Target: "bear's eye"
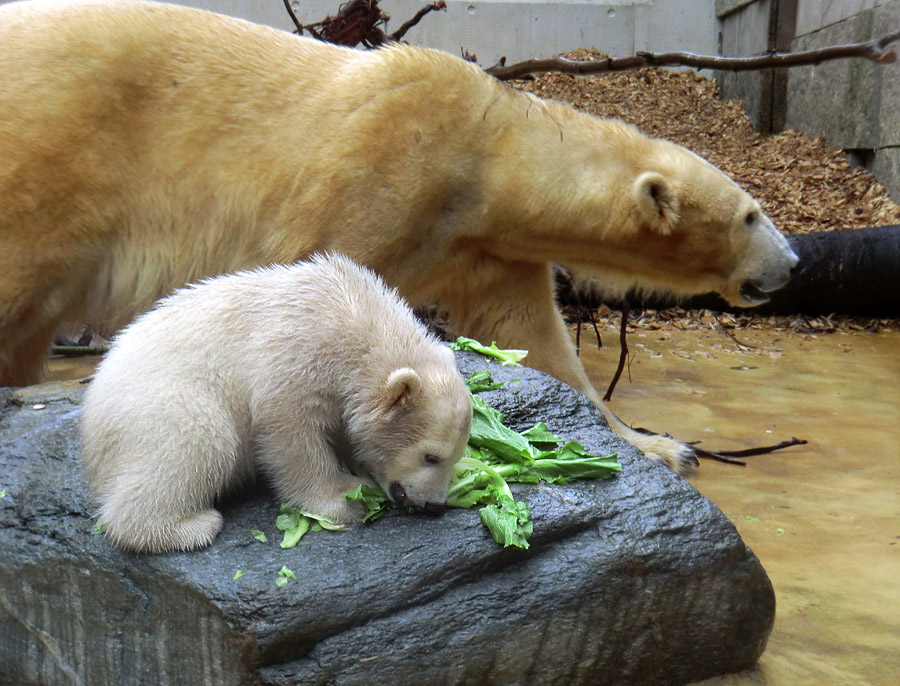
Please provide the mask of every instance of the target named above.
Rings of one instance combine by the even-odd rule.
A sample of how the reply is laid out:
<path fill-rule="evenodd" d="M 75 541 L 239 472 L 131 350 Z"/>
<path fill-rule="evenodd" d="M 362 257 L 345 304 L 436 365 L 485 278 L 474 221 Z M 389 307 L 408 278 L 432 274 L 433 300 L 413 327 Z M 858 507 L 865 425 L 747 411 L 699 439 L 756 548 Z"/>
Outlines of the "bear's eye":
<path fill-rule="evenodd" d="M 435 465 L 440 463 L 440 457 L 437 455 L 429 453 L 426 453 L 424 457 L 424 461 L 429 464 Z"/>
<path fill-rule="evenodd" d="M 744 223 L 747 228 L 751 227 L 755 225 L 759 218 L 758 214 L 754 209 L 745 216 Z"/>

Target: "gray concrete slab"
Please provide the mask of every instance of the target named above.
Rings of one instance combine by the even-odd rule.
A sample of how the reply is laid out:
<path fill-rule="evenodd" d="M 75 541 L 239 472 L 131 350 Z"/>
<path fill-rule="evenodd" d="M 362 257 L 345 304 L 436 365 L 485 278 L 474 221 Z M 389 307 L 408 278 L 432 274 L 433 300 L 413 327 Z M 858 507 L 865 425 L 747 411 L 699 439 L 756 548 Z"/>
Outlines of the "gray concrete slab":
<path fill-rule="evenodd" d="M 900 144 L 900 119 L 897 115 L 897 107 L 900 102 L 900 63 L 889 65 L 877 65 L 865 60 L 842 60 L 811 67 L 804 67 L 791 70 L 788 79 L 789 97 L 786 124 L 788 128 L 795 128 L 826 137 L 830 145 L 841 148 L 867 148 L 876 150 Z M 893 0 L 810 34 L 798 36 L 792 43 L 793 50 L 806 50 L 830 45 L 863 41 L 895 31 L 900 24 L 900 0 Z"/>
<path fill-rule="evenodd" d="M 637 50 L 662 51 L 684 50 L 712 54 L 716 52 L 717 30 L 713 0 L 608 0 L 601 2 L 581 0 L 526 1 L 520 0 L 447 0 L 447 12 L 429 15 L 404 38 L 413 44 L 440 49 L 459 55 L 462 49 L 476 55 L 483 66 L 492 66 L 502 56 L 513 62 L 535 57 L 547 57 L 576 48 L 593 47 L 612 55 L 629 56 Z M 180 4 L 200 7 L 289 30 L 293 27 L 280 0 L 248 3 L 237 0 L 174 0 Z M 298 17 L 303 24 L 319 21 L 338 10 L 342 0 L 304 0 L 292 2 Z M 382 0 L 380 5 L 392 18 L 388 29 L 395 30 L 426 4 L 425 0 Z"/>

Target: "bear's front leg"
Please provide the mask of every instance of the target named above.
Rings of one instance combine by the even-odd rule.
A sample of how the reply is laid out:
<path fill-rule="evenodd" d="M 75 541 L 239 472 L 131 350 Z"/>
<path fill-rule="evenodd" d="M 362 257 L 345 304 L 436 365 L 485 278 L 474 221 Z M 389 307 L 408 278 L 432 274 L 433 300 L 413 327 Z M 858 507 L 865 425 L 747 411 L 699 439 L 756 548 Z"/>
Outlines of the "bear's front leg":
<path fill-rule="evenodd" d="M 463 297 L 458 294 L 444 300 L 449 303 L 450 326 L 455 333 L 475 338 L 487 344 L 493 340 L 502 348 L 527 349 L 526 365 L 544 372 L 582 392 L 598 407 L 615 433 L 637 447 L 649 458 L 662 461 L 677 473 L 684 473 L 699 463 L 691 446 L 666 436 L 640 433 L 622 422 L 605 404 L 589 380 L 578 357 L 562 317 L 555 304 L 553 274 L 549 264 L 505 263 L 497 261 L 492 264 L 489 282 L 474 277 L 469 282 L 480 286 Z"/>
<path fill-rule="evenodd" d="M 295 422 L 289 426 L 281 427 L 260 436 L 258 460 L 263 470 L 269 477 L 281 500 L 306 512 L 324 517 L 338 524 L 347 524 L 361 521 L 366 509 L 364 504 L 354 501 L 348 501 L 344 496 L 366 480 L 344 471 L 341 464 L 326 437 L 326 432 L 322 426 L 316 426 L 307 421 Z"/>

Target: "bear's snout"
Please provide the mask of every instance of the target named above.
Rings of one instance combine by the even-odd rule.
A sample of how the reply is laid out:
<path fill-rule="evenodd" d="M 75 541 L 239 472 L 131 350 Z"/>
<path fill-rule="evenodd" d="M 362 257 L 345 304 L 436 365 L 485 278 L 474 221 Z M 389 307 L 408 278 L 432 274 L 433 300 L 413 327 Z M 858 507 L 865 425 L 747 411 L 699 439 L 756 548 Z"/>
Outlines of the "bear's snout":
<path fill-rule="evenodd" d="M 427 515 L 436 516 L 441 516 L 447 509 L 446 504 L 437 502 L 427 501 L 422 504 L 417 503 L 409 495 L 404 487 L 397 481 L 391 483 L 389 490 L 389 495 L 392 500 L 401 505 L 408 507 L 413 507 Z"/>

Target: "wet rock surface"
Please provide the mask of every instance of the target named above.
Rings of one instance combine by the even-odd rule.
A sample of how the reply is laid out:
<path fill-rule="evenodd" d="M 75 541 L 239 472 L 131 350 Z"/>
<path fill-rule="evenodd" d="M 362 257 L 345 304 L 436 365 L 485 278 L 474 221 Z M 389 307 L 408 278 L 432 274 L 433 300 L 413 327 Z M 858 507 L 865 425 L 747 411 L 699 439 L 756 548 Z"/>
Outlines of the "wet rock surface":
<path fill-rule="evenodd" d="M 752 666 L 764 649 L 774 618 L 774 593 L 764 570 L 724 515 L 685 480 L 642 458 L 606 428 L 600 415 L 582 396 L 532 369 L 499 367 L 474 354 L 458 355 L 464 374 L 490 366 L 496 378 L 521 380 L 484 396 L 518 430 L 544 420 L 554 432 L 582 442 L 595 453 L 618 452 L 625 470 L 618 478 L 561 486 L 513 485 L 514 493 L 531 506 L 535 529 L 529 550 L 499 548 L 472 510 L 451 510 L 440 519 L 396 513 L 343 533 L 311 532 L 293 549 L 281 550 L 275 523 L 279 503 L 262 482 L 251 485 L 220 503 L 226 526 L 208 551 L 139 557 L 117 551 L 101 536 L 91 535 L 91 510 L 80 471 L 77 384 L 0 392 L 0 577 L 0 684 L 190 684 L 343 685 L 394 682 L 421 684 L 681 684 Z M 283 565 L 297 576 L 280 588 L 275 582 Z M 250 528 L 266 532 L 268 543 L 256 541 Z"/>

